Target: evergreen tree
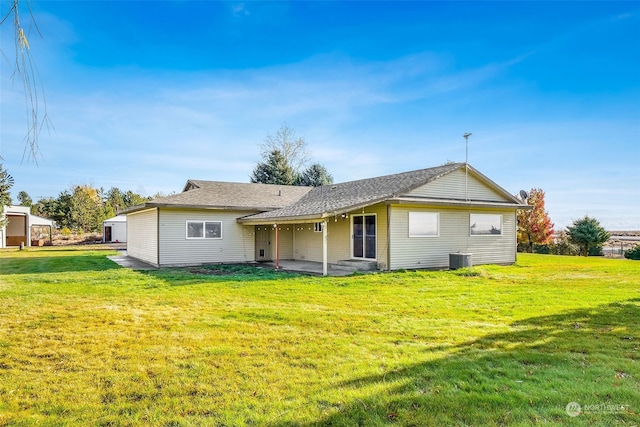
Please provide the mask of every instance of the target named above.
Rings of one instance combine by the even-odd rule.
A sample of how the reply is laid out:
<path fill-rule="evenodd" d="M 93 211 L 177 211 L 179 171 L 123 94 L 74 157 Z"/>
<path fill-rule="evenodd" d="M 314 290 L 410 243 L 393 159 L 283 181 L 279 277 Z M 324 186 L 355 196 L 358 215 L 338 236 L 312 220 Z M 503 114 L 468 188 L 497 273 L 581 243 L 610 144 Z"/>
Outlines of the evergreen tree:
<path fill-rule="evenodd" d="M 580 248 L 580 255 L 588 256 L 590 251 L 594 248 L 599 248 L 610 238 L 610 234 L 602 227 L 597 219 L 585 215 L 584 218 L 574 221 L 572 226 L 567 227 L 567 234 L 570 242 L 576 245 Z"/>
<path fill-rule="evenodd" d="M 27 192 L 23 191 L 20 191 L 17 196 L 18 201 L 21 206 L 26 206 L 30 207 L 34 204 L 32 199 Z"/>
<path fill-rule="evenodd" d="M 279 150 L 273 150 L 269 155 L 265 161 L 257 164 L 250 178 L 252 183 L 276 184 L 285 185 L 293 185 L 296 180 L 296 175 L 293 169 L 289 164 L 287 160 Z"/>
<path fill-rule="evenodd" d="M 249 180 L 254 183 L 263 183 L 308 186 L 318 186 L 332 183 L 333 179 L 324 166 L 318 163 L 313 164 L 305 170 L 301 169 L 309 162 L 309 152 L 305 139 L 296 135 L 296 131 L 284 123 L 274 134 L 269 134 L 260 146 L 263 162 L 258 162 Z"/>
<path fill-rule="evenodd" d="M 11 200 L 10 190 L 14 184 L 14 180 L 12 176 L 3 168 L 0 162 L 0 228 L 6 224 L 7 220 L 3 213 L 4 211 L 4 207 L 12 204 L 12 198 Z"/>
<path fill-rule="evenodd" d="M 54 220 L 59 226 L 63 226 L 60 221 L 60 217 L 57 213 L 58 209 L 58 200 L 51 197 L 47 198 L 40 198 L 36 203 L 32 205 L 31 209 L 31 213 L 42 217 Z"/>
<path fill-rule="evenodd" d="M 14 180 L 12 176 L 3 168 L 0 162 L 0 212 L 4 206 L 8 206 L 12 204 L 12 200 L 11 198 L 10 191 L 14 184 Z"/>
<path fill-rule="evenodd" d="M 296 181 L 296 185 L 305 186 L 311 186 L 316 187 L 333 183 L 333 178 L 324 166 L 318 163 L 314 163 L 305 170 L 299 176 Z"/>

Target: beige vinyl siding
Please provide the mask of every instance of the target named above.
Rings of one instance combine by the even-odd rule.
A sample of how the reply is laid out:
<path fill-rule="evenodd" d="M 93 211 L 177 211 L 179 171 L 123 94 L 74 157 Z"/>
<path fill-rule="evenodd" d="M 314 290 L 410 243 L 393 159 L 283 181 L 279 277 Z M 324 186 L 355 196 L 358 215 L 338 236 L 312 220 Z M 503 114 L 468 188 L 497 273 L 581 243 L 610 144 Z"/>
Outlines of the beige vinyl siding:
<path fill-rule="evenodd" d="M 158 233 L 157 208 L 127 214 L 127 255 L 151 264 L 158 267 Z"/>
<path fill-rule="evenodd" d="M 236 218 L 250 214 L 249 213 L 236 211 L 173 209 L 161 208 L 159 220 L 160 231 L 160 265 L 165 266 L 196 265 L 210 263 L 238 263 L 255 261 L 255 228 L 251 226 L 244 226 L 237 223 Z M 187 221 L 220 221 L 222 225 L 222 239 L 186 239 L 186 225 Z"/>
<path fill-rule="evenodd" d="M 314 223 L 296 224 L 295 237 L 294 258 L 300 260 L 306 260 L 318 262 L 322 262 L 323 250 L 323 232 L 314 232 Z M 350 220 L 339 217 L 336 219 L 329 219 L 327 225 L 328 247 L 328 263 L 336 263 L 340 260 L 350 259 Z"/>
<path fill-rule="evenodd" d="M 323 234 L 320 232 L 314 232 L 314 223 L 306 223 L 302 224 L 296 224 L 294 234 L 294 245 L 293 258 L 299 260 L 307 260 L 319 262 L 322 262 L 322 238 Z M 328 231 L 332 230 L 331 224 L 330 226 L 329 224 Z"/>
<path fill-rule="evenodd" d="M 430 183 L 424 185 L 406 194 L 406 196 L 457 199 L 465 199 L 465 169 L 458 169 Z M 476 177 L 470 172 L 468 176 L 467 187 L 468 198 L 472 200 L 476 200 L 502 202 L 510 200 L 495 191 Z"/>
<path fill-rule="evenodd" d="M 327 237 L 328 241 L 328 263 L 336 263 L 341 260 L 347 260 L 351 258 L 351 219 L 338 217 L 337 219 L 328 219 Z M 322 249 L 322 237 L 320 237 L 320 249 Z M 322 261 L 322 253 L 320 253 L 320 261 Z"/>
<path fill-rule="evenodd" d="M 506 264 L 515 262 L 516 256 L 516 222 L 514 210 L 476 209 L 455 209 L 408 206 L 393 206 L 391 210 L 391 269 L 412 268 L 446 268 L 449 264 L 449 254 L 457 252 L 472 253 L 472 261 L 474 265 L 487 264 Z M 439 212 L 440 228 L 438 237 L 408 237 L 408 213 L 411 211 Z M 498 214 L 502 216 L 502 235 L 469 236 L 469 213 L 479 213 Z"/>
<path fill-rule="evenodd" d="M 294 240 L 294 231 L 295 225 L 291 224 L 284 224 L 278 226 L 279 254 L 279 259 L 284 260 L 289 260 L 294 258 L 293 252 Z M 275 260 L 275 246 L 272 244 L 274 253 L 272 255 Z M 275 233 L 272 233 L 272 238 L 275 239 Z"/>

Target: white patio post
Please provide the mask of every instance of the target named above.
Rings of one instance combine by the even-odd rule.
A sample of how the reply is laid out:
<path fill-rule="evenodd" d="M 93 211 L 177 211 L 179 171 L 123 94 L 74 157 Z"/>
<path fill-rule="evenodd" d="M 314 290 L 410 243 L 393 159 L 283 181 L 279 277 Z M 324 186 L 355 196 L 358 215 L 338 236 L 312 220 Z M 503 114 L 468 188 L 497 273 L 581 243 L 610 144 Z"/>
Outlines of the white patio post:
<path fill-rule="evenodd" d="M 324 220 L 322 224 L 323 240 L 323 276 L 327 276 L 328 274 L 328 242 L 327 235 L 328 221 Z"/>
<path fill-rule="evenodd" d="M 279 270 L 279 235 L 278 224 L 274 224 L 275 232 L 275 259 L 276 257 L 275 264 L 275 268 Z"/>

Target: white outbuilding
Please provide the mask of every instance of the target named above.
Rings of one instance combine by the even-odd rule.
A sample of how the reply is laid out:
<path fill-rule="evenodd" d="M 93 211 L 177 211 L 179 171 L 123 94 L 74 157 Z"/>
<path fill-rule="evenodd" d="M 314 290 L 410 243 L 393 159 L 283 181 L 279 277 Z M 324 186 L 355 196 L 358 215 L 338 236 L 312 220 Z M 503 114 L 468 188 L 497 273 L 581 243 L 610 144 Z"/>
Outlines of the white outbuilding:
<path fill-rule="evenodd" d="M 54 221 L 31 214 L 29 206 L 6 206 L 0 209 L 0 219 L 6 219 L 4 225 L 0 225 L 0 248 L 23 246 L 39 246 L 52 243 L 52 230 L 54 226 Z"/>
<path fill-rule="evenodd" d="M 127 215 L 118 215 L 118 216 L 107 219 L 103 221 L 103 242 L 108 243 L 123 243 L 127 241 Z"/>

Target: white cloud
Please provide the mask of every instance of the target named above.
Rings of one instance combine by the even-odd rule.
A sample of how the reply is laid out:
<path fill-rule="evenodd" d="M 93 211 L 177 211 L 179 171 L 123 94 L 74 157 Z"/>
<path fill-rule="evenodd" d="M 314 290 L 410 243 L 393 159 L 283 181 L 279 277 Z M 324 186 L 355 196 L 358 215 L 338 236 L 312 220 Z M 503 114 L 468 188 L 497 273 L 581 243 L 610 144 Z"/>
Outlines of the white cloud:
<path fill-rule="evenodd" d="M 231 10 L 234 16 L 236 17 L 247 16 L 251 13 L 247 9 L 245 3 L 235 3 L 231 5 Z"/>

